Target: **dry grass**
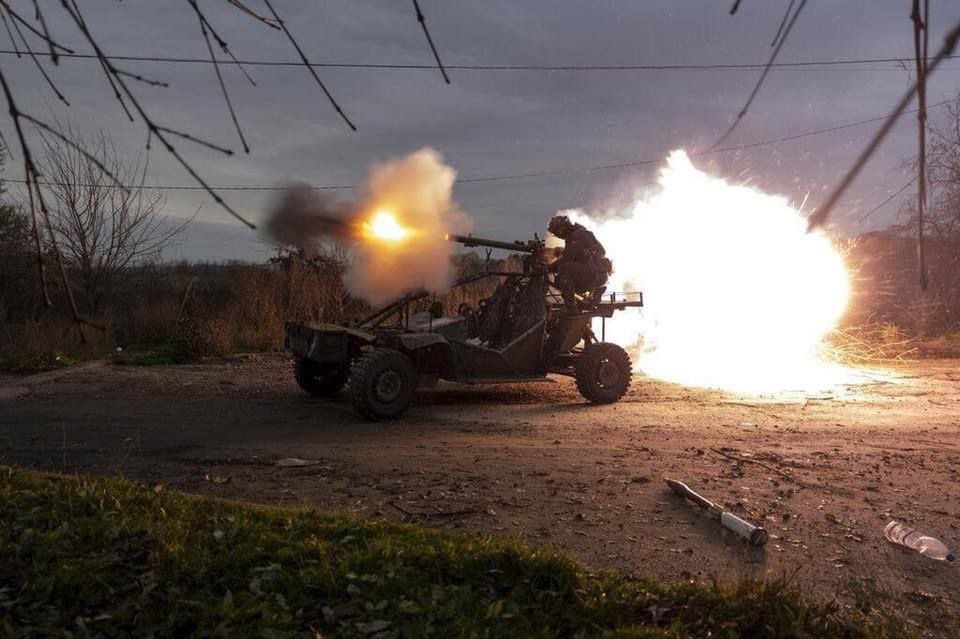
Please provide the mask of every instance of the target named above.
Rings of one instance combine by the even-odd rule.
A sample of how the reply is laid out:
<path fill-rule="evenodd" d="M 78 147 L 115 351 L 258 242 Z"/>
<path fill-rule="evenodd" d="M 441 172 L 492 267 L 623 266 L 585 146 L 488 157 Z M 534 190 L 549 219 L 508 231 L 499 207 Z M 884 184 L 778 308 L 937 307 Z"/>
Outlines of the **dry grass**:
<path fill-rule="evenodd" d="M 835 330 L 828 336 L 827 347 L 830 358 L 845 364 L 869 364 L 890 363 L 916 357 L 918 351 L 917 340 L 909 336 L 902 328 L 892 323 L 875 323 L 857 326 L 846 326 Z"/>
<path fill-rule="evenodd" d="M 346 265 L 340 255 L 325 255 L 308 261 L 291 255 L 267 264 L 178 264 L 130 270 L 113 295 L 110 304 L 95 320 L 107 326 L 107 331 L 86 330 L 88 344 L 82 344 L 75 328 L 64 314 L 25 309 L 19 315 L 40 317 L 0 323 L 0 369 L 19 371 L 39 370 L 90 358 L 111 355 L 126 363 L 186 361 L 241 352 L 281 350 L 285 321 L 311 321 L 347 323 L 368 313 L 368 305 L 350 296 L 341 279 Z M 424 311 L 433 300 L 441 301 L 448 313 L 454 313 L 462 302 L 476 308 L 478 300 L 491 294 L 496 280 L 486 280 L 422 301 Z M 484 268 L 482 262 L 468 258 L 460 261 L 458 276 Z"/>

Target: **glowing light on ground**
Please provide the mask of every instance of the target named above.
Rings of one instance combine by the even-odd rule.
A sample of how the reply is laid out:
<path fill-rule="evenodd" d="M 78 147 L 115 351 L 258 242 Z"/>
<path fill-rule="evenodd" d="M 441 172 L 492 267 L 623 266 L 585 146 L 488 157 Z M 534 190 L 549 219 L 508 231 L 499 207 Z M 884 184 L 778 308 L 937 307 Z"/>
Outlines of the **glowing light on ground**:
<path fill-rule="evenodd" d="M 853 371 L 823 359 L 822 340 L 835 327 L 845 310 L 850 292 L 849 273 L 838 251 L 829 238 L 819 232 L 807 233 L 805 217 L 783 197 L 766 194 L 752 187 L 732 184 L 696 169 L 684 151 L 674 151 L 659 176 L 659 187 L 626 210 L 591 218 L 580 212 L 567 212 L 594 232 L 606 247 L 615 268 L 608 290 L 644 292 L 645 308 L 637 314 L 622 313 L 607 323 L 607 340 L 635 346 L 635 367 L 649 376 L 693 386 L 712 387 L 747 393 L 820 390 L 857 380 Z"/>

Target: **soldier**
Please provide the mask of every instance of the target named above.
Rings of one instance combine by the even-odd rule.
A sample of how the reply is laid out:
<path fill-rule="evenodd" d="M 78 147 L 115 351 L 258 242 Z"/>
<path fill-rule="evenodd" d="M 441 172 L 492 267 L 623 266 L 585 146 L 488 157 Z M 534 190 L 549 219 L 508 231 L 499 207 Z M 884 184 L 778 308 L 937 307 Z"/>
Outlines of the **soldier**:
<path fill-rule="evenodd" d="M 579 224 L 572 223 L 566 216 L 558 215 L 550 220 L 548 227 L 550 233 L 565 241 L 565 246 L 557 251 L 559 258 L 550 265 L 550 271 L 555 273 L 554 284 L 561 294 L 565 309 L 570 312 L 579 311 L 575 295 L 592 295 L 598 290 L 602 291 L 612 270 L 610 260 L 605 257 L 605 249 L 591 231 Z"/>

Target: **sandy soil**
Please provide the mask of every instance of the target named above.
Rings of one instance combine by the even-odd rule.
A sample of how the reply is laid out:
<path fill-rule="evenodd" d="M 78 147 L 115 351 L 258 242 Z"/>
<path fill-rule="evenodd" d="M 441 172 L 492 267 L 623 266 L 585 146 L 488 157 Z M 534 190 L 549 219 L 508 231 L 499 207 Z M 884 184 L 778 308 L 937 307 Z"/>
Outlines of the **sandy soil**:
<path fill-rule="evenodd" d="M 145 484 L 272 504 L 324 506 L 360 514 L 548 543 L 570 552 L 588 564 L 675 579 L 791 576 L 809 593 L 828 599 L 838 594 L 844 604 L 897 609 L 933 636 L 946 617 L 960 618 L 960 566 L 931 561 L 885 543 L 881 531 L 889 519 L 902 519 L 960 549 L 960 360 L 912 362 L 889 369 L 894 378 L 814 396 L 744 397 L 638 379 L 623 403 L 599 407 L 583 404 L 569 379 L 534 385 L 467 388 L 443 385 L 420 395 L 405 420 L 370 424 L 355 417 L 345 399 L 321 400 L 305 397 L 293 384 L 289 361 L 279 356 L 251 356 L 193 366 L 136 368 L 97 363 L 26 378 L 0 378 L 0 455 L 4 462 L 48 470 L 125 475 Z M 772 534 L 766 549 L 751 550 L 664 487 L 664 476 L 680 478 L 746 518 L 763 523 Z M 291 456 L 318 462 L 310 467 L 282 468 L 275 462 Z"/>

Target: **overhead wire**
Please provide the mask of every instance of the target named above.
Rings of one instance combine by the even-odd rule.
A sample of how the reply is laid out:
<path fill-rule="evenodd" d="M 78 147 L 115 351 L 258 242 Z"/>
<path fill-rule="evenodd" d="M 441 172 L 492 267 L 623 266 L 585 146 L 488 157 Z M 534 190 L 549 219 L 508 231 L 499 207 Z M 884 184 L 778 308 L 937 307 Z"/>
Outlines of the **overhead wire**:
<path fill-rule="evenodd" d="M 584 173 L 635 167 L 659 163 L 661 159 L 642 159 L 638 160 L 581 167 L 576 167 L 511 174 L 462 178 L 458 178 L 455 183 L 462 184 L 493 182 Z M 698 156 L 734 152 L 796 140 L 864 125 L 884 120 L 888 116 L 877 116 L 832 126 L 754 142 L 695 152 L 691 155 Z M 271 185 L 225 185 L 211 187 L 219 191 L 280 191 L 287 187 Z M 196 185 L 155 185 L 147 188 L 159 190 L 180 191 L 199 191 L 207 189 Z M 358 184 L 310 185 L 315 190 L 344 190 L 356 188 Z M 930 108 L 937 108 L 953 103 L 955 99 L 948 99 L 927 106 Z M 24 181 L 16 179 L 7 179 L 8 182 L 19 183 Z M 910 109 L 907 113 L 916 112 Z"/>
<path fill-rule="evenodd" d="M 769 66 L 765 63 L 708 63 L 702 64 L 659 64 L 580 64 L 558 65 L 530 64 L 444 64 L 445 70 L 472 71 L 590 72 L 595 71 L 669 71 L 762 70 Z M 244 66 L 283 67 L 304 67 L 334 69 L 426 70 L 435 72 L 437 64 L 409 63 L 366 63 L 301 61 L 253 59 L 238 59 L 229 63 L 223 60 L 220 64 L 234 64 Z M 775 62 L 769 65 L 771 69 L 835 67 L 850 66 L 857 67 L 873 64 L 903 65 L 914 62 L 914 57 L 900 57 L 893 56 L 872 58 L 844 58 L 829 60 L 803 60 L 791 62 Z M 208 58 L 181 56 L 137 55 L 111 55 L 104 56 L 106 60 L 117 62 L 144 62 L 178 64 L 213 64 Z M 97 54 L 72 52 L 59 52 L 59 58 L 98 60 Z M 0 49 L 0 55 L 18 55 L 17 51 L 9 49 Z M 36 56 L 50 56 L 49 51 L 34 51 Z M 902 71 L 902 66 L 890 66 L 889 70 Z M 960 59 L 960 55 L 950 55 L 943 59 Z"/>
<path fill-rule="evenodd" d="M 875 134 L 866 147 L 829 196 L 823 206 L 816 210 L 808 219 L 808 228 L 811 230 L 825 223 L 833 209 L 890 132 L 900 117 L 907 111 L 906 107 L 913 99 L 918 90 L 919 81 L 914 83 L 902 97 L 879 130 Z M 960 21 L 945 36 L 941 48 L 933 60 L 926 66 L 925 78 L 934 73 L 939 65 L 947 56 L 951 55 L 960 40 Z"/>
<path fill-rule="evenodd" d="M 917 181 L 917 176 L 913 176 L 910 180 L 881 202 L 859 217 L 858 221 L 861 223 L 865 221 L 878 211 L 883 208 L 910 187 Z"/>
<path fill-rule="evenodd" d="M 782 48 L 789 36 L 799 16 L 806 5 L 807 0 L 801 0 L 784 27 L 780 30 L 780 35 L 762 72 L 740 111 L 726 131 L 718 138 L 710 148 L 716 148 L 723 144 L 736 129 L 747 113 L 763 85 Z M 791 0 L 789 7 L 793 5 L 793 0 Z"/>

